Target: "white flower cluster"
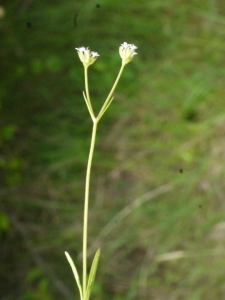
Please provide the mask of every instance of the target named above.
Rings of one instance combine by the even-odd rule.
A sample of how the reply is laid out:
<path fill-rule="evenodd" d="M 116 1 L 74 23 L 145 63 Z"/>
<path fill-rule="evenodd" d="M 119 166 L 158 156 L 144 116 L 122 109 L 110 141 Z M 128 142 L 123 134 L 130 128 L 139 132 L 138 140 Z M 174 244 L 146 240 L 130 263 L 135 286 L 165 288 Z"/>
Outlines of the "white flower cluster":
<path fill-rule="evenodd" d="M 125 41 L 119 48 L 119 53 L 122 59 L 123 64 L 127 64 L 128 63 L 133 59 L 134 55 L 136 55 L 138 54 L 134 51 L 138 48 L 135 45 L 126 43 Z"/>
<path fill-rule="evenodd" d="M 83 47 L 79 47 L 81 48 L 75 48 L 78 52 L 79 57 L 82 62 L 86 68 L 87 67 L 88 67 L 95 62 L 95 61 L 99 55 L 97 52 L 91 51 L 87 48 Z"/>
<path fill-rule="evenodd" d="M 130 62 L 137 53 L 134 51 L 138 48 L 135 45 L 124 42 L 119 48 L 119 53 L 122 59 L 122 64 L 124 65 Z M 83 64 L 86 68 L 93 64 L 99 55 L 97 52 L 91 51 L 90 52 L 89 48 L 81 47 L 79 48 L 75 48 L 78 52 L 79 57 Z"/>

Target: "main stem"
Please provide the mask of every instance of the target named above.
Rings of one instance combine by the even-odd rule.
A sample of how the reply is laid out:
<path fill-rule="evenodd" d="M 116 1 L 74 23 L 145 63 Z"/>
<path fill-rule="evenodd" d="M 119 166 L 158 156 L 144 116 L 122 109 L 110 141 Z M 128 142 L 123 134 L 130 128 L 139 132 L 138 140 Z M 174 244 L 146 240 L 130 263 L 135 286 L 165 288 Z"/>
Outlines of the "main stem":
<path fill-rule="evenodd" d="M 87 292 L 86 294 L 87 288 L 87 244 L 88 224 L 88 215 L 89 197 L 90 177 L 92 161 L 93 157 L 97 128 L 98 120 L 94 118 L 93 124 L 92 135 L 90 148 L 88 161 L 87 168 L 86 176 L 85 193 L 84 214 L 83 235 L 83 300 L 86 300 Z"/>

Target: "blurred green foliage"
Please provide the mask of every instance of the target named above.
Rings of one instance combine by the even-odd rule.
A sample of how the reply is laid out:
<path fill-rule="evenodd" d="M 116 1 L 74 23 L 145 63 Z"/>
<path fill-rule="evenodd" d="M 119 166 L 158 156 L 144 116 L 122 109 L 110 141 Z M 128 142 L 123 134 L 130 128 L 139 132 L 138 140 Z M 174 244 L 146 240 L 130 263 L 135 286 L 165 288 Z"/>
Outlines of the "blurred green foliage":
<path fill-rule="evenodd" d="M 81 251 L 84 185 L 86 163 L 90 144 L 91 124 L 82 95 L 84 87 L 84 77 L 82 65 L 74 48 L 84 46 L 100 53 L 100 57 L 90 69 L 90 91 L 95 111 L 99 109 L 114 81 L 120 66 L 118 47 L 123 42 L 133 43 L 138 46 L 138 56 L 126 67 L 116 92 L 114 102 L 100 124 L 92 171 L 89 238 L 90 252 L 90 263 L 97 247 L 101 247 L 101 257 L 92 299 L 128 300 L 133 299 L 182 299 L 199 300 L 224 299 L 225 287 L 224 279 L 225 267 L 224 249 L 225 245 L 225 195 L 224 139 L 225 117 L 224 103 L 225 59 L 224 53 L 225 35 L 224 19 L 225 15 L 225 3 L 221 0 L 149 1 L 89 0 L 67 1 L 20 1 L 13 0 L 0 2 L 1 58 L 0 102 L 0 238 L 1 242 L 0 261 L 1 299 L 73 299 L 78 296 L 72 273 L 63 252 L 68 250 L 76 260 L 76 264 L 81 271 Z"/>
<path fill-rule="evenodd" d="M 25 280 L 26 284 L 27 282 L 28 287 L 24 295 L 22 295 L 21 299 L 36 300 L 40 299 L 49 300 L 53 299 L 50 292 L 49 291 L 49 283 L 44 274 L 43 276 L 43 270 L 42 270 L 38 268 L 33 268 L 28 274 L 26 279 Z"/>

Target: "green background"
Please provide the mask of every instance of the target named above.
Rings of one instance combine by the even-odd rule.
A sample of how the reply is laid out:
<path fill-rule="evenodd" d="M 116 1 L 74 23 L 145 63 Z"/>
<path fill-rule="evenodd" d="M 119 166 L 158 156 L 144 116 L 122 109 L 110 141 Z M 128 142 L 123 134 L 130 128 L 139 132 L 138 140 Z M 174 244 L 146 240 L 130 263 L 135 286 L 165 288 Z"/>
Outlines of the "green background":
<path fill-rule="evenodd" d="M 90 92 L 94 110 L 99 110 L 110 90 L 121 65 L 118 48 L 122 42 L 136 44 L 138 54 L 132 62 L 127 65 L 115 93 L 115 100 L 100 123 L 92 170 L 89 224 L 89 266 L 97 248 L 101 247 L 101 258 L 91 299 L 112 300 L 148 299 L 161 300 L 208 300 L 225 298 L 225 162 L 225 67 L 225 3 L 221 0 L 148 0 L 62 1 L 9 0 L 0 2 L 0 99 L 1 103 L 0 120 L 0 299 L 5 300 L 25 300 L 78 299 L 79 295 L 70 267 L 63 252 L 68 251 L 73 258 L 80 273 L 82 268 L 81 262 L 84 182 L 92 125 L 82 94 L 84 87 L 83 67 L 74 48 L 84 46 L 101 54 L 89 70 Z"/>

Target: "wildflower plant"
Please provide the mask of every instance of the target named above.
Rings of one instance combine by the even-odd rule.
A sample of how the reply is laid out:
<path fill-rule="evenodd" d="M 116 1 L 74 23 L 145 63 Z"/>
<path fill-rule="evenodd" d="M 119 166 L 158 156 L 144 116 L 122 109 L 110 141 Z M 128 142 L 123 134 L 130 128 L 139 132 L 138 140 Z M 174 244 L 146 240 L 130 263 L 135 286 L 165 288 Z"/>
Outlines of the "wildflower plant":
<path fill-rule="evenodd" d="M 135 45 L 124 42 L 119 48 L 119 53 L 122 59 L 122 63 L 121 67 L 114 84 L 98 114 L 96 115 L 93 110 L 91 101 L 89 93 L 88 76 L 88 70 L 89 66 L 93 64 L 99 56 L 98 52 L 91 51 L 87 48 L 84 47 L 76 48 L 79 57 L 84 66 L 85 84 L 85 92 L 83 92 L 84 99 L 85 101 L 93 123 L 91 142 L 87 166 L 86 176 L 85 191 L 84 207 L 83 240 L 83 266 L 82 283 L 81 283 L 79 275 L 74 263 L 68 252 L 64 252 L 72 269 L 79 291 L 81 300 L 89 300 L 97 269 L 99 259 L 100 255 L 100 249 L 98 249 L 94 257 L 91 267 L 89 277 L 87 273 L 87 249 L 88 227 L 88 218 L 89 196 L 90 178 L 92 162 L 94 150 L 97 131 L 97 126 L 100 120 L 106 111 L 109 107 L 113 100 L 113 94 L 118 83 L 125 66 L 127 64 L 132 60 L 137 53 L 134 51 L 138 48 Z"/>

